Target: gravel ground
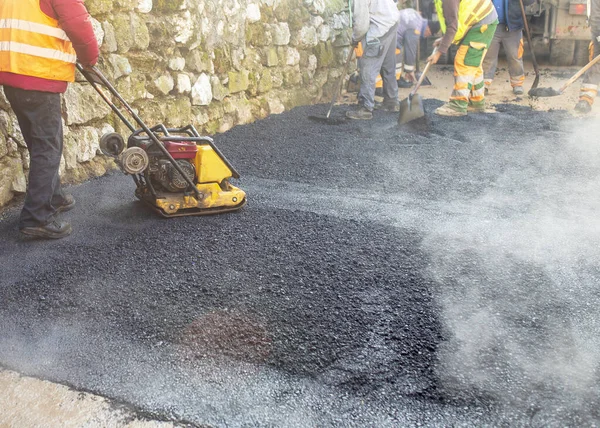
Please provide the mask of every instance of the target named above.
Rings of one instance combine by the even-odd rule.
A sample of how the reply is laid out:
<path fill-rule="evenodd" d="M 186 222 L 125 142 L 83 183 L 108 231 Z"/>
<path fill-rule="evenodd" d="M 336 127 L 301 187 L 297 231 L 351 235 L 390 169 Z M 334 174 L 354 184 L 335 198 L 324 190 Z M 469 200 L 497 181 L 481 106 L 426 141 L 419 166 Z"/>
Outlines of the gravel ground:
<path fill-rule="evenodd" d="M 198 425 L 221 426 L 575 426 L 600 424 L 599 269 L 600 147 L 597 143 L 598 122 L 558 112 L 535 112 L 526 107 L 498 105 L 499 113 L 454 119 L 430 117 L 399 129 L 395 114 L 378 112 L 373 121 L 329 125 L 310 121 L 307 116 L 325 114 L 327 105 L 298 108 L 217 136 L 217 144 L 243 176 L 235 183 L 248 192 L 248 204 L 240 213 L 162 220 L 134 199 L 132 179 L 117 173 L 70 188 L 79 205 L 67 214 L 75 231 L 71 237 L 54 242 L 23 239 L 16 230 L 17 206 L 0 217 L 0 301 L 0 365 L 115 399 L 156 417 Z M 342 115 L 348 106 L 335 106 L 333 115 Z M 426 101 L 429 113 L 441 102 Z"/>

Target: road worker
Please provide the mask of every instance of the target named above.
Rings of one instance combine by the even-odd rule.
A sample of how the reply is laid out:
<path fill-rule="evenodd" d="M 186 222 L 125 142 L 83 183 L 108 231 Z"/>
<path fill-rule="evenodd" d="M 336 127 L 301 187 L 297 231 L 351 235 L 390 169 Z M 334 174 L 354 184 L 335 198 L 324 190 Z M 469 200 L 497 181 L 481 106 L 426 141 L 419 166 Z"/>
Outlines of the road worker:
<path fill-rule="evenodd" d="M 580 90 L 579 100 L 574 109 L 580 113 L 589 113 L 598 91 L 598 86 L 600 83 L 600 63 L 596 63 L 584 74 L 582 83 Z M 590 45 L 590 51 L 589 60 L 591 60 L 600 53 L 600 0 L 591 0 L 590 7 L 588 19 L 592 35 L 592 39 Z"/>
<path fill-rule="evenodd" d="M 96 64 L 99 52 L 90 17 L 82 0 L 0 0 L 0 84 L 18 120 L 22 134 L 30 154 L 30 163 L 27 193 L 19 221 L 19 228 L 22 233 L 45 238 L 62 238 L 72 233 L 69 222 L 59 222 L 56 217 L 58 213 L 72 208 L 75 204 L 74 198 L 62 191 L 59 170 L 63 147 L 63 132 L 61 116 L 61 94 L 66 91 L 68 82 L 74 81 L 76 60 L 86 67 Z"/>
<path fill-rule="evenodd" d="M 499 24 L 497 27 L 489 49 L 485 57 L 483 65 L 485 86 L 486 90 L 491 86 L 497 68 L 499 51 L 502 45 L 507 59 L 511 86 L 514 94 L 519 96 L 524 94 L 523 84 L 525 79 L 523 63 L 523 32 L 524 24 L 520 4 L 520 0 L 492 0 L 498 15 Z M 525 6 L 533 3 L 534 0 L 522 0 Z"/>
<path fill-rule="evenodd" d="M 375 100 L 375 86 L 377 77 L 380 71 L 383 82 L 383 98 L 382 109 L 389 111 L 399 111 L 398 86 L 395 73 L 396 67 L 396 33 L 398 22 L 398 10 L 394 0 L 352 0 L 353 26 L 352 43 L 356 47 L 360 41 L 364 51 L 358 62 L 360 81 L 360 86 L 358 94 L 358 107 L 346 113 L 347 118 L 367 120 L 372 119 Z"/>
<path fill-rule="evenodd" d="M 454 63 L 454 88 L 449 101 L 434 111 L 437 115 L 450 116 L 462 116 L 467 114 L 467 110 L 485 112 L 485 93 L 482 64 L 487 50 L 493 37 L 498 23 L 497 14 L 491 0 L 435 0 L 435 6 L 444 36 L 433 43 L 438 49 L 429 56 L 428 60 L 435 64 L 443 54 L 447 53 L 452 43 L 458 46 Z"/>
<path fill-rule="evenodd" d="M 402 64 L 403 74 L 399 83 L 399 87 L 411 87 L 416 80 L 415 71 L 415 67 L 417 60 L 418 45 L 421 38 L 427 38 L 439 32 L 440 28 L 439 22 L 429 21 L 421 16 L 421 14 L 415 9 L 408 8 L 400 10 L 400 14 L 397 32 L 397 37 L 396 46 L 400 51 L 403 58 Z"/>

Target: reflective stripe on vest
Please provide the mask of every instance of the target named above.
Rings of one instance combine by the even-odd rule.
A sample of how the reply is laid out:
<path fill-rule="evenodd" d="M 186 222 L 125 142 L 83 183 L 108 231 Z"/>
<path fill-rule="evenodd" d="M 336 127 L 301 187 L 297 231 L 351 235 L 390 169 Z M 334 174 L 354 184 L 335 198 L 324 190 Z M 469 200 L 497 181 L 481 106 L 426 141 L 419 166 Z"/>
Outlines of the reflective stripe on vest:
<path fill-rule="evenodd" d="M 493 11 L 494 6 L 491 0 L 460 0 L 458 15 L 458 26 L 457 31 L 452 43 L 457 44 L 461 41 L 471 27 L 479 22 Z M 446 25 L 443 11 L 442 0 L 435 0 L 435 6 L 442 33 L 446 33 Z"/>
<path fill-rule="evenodd" d="M 58 21 L 44 14 L 39 5 L 39 0 L 1 0 L 0 5 L 0 71 L 52 80 L 72 82 L 75 76 L 75 70 L 76 54 L 67 35 L 59 26 Z"/>

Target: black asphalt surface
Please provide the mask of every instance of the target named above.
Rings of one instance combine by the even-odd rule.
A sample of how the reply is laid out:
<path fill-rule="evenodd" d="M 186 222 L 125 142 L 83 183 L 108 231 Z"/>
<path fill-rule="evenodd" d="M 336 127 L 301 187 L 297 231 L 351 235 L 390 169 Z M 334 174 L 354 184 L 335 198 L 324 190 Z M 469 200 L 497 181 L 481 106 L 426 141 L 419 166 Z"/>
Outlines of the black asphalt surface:
<path fill-rule="evenodd" d="M 248 205 L 237 213 L 163 220 L 135 200 L 133 180 L 118 172 L 69 188 L 78 201 L 75 209 L 63 215 L 73 223 L 74 235 L 56 242 L 22 238 L 17 231 L 18 205 L 0 215 L 0 366 L 104 395 L 154 417 L 196 425 L 221 427 L 576 426 L 600 426 L 600 218 L 600 144 L 598 119 L 575 118 L 564 112 L 536 112 L 518 106 L 498 105 L 499 113 L 458 118 L 434 117 L 398 128 L 395 113 L 376 112 L 374 120 L 329 125 L 310 121 L 307 116 L 326 114 L 327 105 L 300 108 L 215 136 L 217 145 L 243 176 L 234 183 L 248 192 Z M 341 116 L 348 107 L 335 106 L 333 114 Z M 428 113 L 441 103 L 425 101 Z"/>

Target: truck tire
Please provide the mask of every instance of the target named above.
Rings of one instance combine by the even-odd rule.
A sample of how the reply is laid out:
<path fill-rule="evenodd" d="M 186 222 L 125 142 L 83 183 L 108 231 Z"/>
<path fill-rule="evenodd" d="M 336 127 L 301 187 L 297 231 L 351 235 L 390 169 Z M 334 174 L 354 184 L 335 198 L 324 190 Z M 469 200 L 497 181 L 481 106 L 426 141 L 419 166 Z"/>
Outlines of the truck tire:
<path fill-rule="evenodd" d="M 576 40 L 568 40 L 552 39 L 550 43 L 550 55 L 549 60 L 551 65 L 564 66 L 569 66 L 573 65 L 575 58 Z"/>

